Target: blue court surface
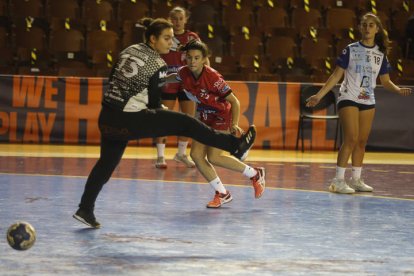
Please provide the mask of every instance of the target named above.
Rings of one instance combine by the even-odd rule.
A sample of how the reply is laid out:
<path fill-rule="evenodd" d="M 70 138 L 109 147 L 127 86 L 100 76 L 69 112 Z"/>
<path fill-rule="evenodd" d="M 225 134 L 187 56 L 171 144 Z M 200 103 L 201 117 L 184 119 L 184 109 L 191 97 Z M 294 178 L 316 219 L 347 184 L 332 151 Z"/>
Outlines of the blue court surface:
<path fill-rule="evenodd" d="M 211 186 L 194 182 L 154 181 L 112 178 L 104 188 L 97 202 L 95 213 L 102 225 L 102 229 L 90 229 L 72 218 L 84 187 L 85 177 L 34 175 L 3 173 L 0 177 L 0 232 L 4 234 L 0 242 L 0 275 L 7 275 L 414 275 L 414 200 L 367 196 L 339 195 L 321 191 L 294 190 L 278 188 L 268 188 L 261 199 L 254 199 L 252 187 L 227 185 L 235 200 L 219 209 L 206 209 L 205 204 L 213 197 Z M 37 230 L 37 240 L 34 246 L 26 251 L 17 251 L 8 246 L 5 237 L 8 226 L 17 220 L 29 221 Z"/>

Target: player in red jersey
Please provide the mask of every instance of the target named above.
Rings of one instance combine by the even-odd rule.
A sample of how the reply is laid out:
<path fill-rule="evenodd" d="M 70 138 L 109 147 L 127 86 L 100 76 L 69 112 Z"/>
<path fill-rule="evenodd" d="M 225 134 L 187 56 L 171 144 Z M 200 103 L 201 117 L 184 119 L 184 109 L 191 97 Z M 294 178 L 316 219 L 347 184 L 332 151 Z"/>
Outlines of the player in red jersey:
<path fill-rule="evenodd" d="M 176 73 L 178 68 L 185 65 L 185 53 L 179 50 L 181 46 L 194 39 L 199 39 L 199 36 L 195 33 L 185 29 L 189 16 L 188 12 L 183 7 L 174 7 L 169 14 L 169 19 L 172 23 L 174 33 L 173 44 L 168 54 L 161 55 L 167 64 L 168 66 L 168 74 Z M 182 90 L 180 83 L 168 83 L 165 87 L 162 94 L 162 104 L 169 108 L 168 109 L 173 110 L 177 99 L 178 99 L 179 105 L 181 112 L 194 116 L 195 110 L 195 104 L 187 98 L 186 94 Z M 196 165 L 187 157 L 186 152 L 189 138 L 178 136 L 178 150 L 174 158 L 175 161 L 181 162 L 191 169 Z M 164 155 L 166 141 L 166 137 L 161 137 L 156 139 L 157 146 L 157 160 L 155 166 L 163 169 L 167 168 L 167 164 Z"/>
<path fill-rule="evenodd" d="M 208 49 L 206 45 L 198 40 L 192 40 L 183 49 L 186 53 L 186 61 L 187 65 L 179 68 L 175 78 L 180 82 L 187 97 L 197 103 L 197 116 L 202 122 L 219 131 L 227 133 L 243 133 L 243 131 L 238 125 L 239 121 L 240 105 L 238 100 L 232 91 L 230 87 L 218 72 L 205 64 L 208 53 Z M 226 203 L 230 202 L 232 198 L 231 194 L 225 189 L 212 164 L 239 172 L 252 180 L 256 198 L 262 197 L 265 187 L 265 169 L 261 167 L 253 168 L 236 159 L 219 149 L 208 146 L 193 140 L 191 150 L 191 156 L 200 172 L 215 190 L 215 195 L 212 201 L 207 204 L 207 208 L 217 208 Z"/>

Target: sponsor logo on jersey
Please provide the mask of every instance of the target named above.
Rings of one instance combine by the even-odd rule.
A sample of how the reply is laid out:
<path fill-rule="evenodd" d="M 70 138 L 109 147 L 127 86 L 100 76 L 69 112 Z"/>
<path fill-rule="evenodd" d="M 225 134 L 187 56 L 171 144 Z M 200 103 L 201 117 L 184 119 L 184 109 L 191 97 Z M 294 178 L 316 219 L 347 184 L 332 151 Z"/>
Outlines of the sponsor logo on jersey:
<path fill-rule="evenodd" d="M 179 70 L 180 66 L 170 66 L 172 65 L 168 66 L 168 73 L 174 73 L 178 72 L 178 68 Z"/>
<path fill-rule="evenodd" d="M 220 78 L 220 79 L 216 81 L 213 85 L 216 89 L 217 89 L 222 93 L 224 93 L 231 89 L 230 88 L 226 82 L 225 83 L 224 79 Z"/>
<path fill-rule="evenodd" d="M 200 98 L 206 99 L 210 98 L 208 97 L 210 96 L 208 91 L 204 89 L 200 89 L 200 94 L 199 92 Z"/>
<path fill-rule="evenodd" d="M 201 113 L 208 114 L 212 114 L 217 113 L 217 110 L 212 109 L 208 109 L 209 107 L 200 106 L 196 109 Z"/>
<path fill-rule="evenodd" d="M 213 85 L 215 88 L 219 89 L 221 85 L 223 85 L 225 81 L 223 80 L 225 79 L 220 78 L 220 79 L 216 81 Z"/>
<path fill-rule="evenodd" d="M 167 74 L 167 71 L 160 71 L 159 74 L 159 78 L 162 79 L 166 78 Z"/>
<path fill-rule="evenodd" d="M 370 98 L 370 96 L 368 92 L 363 89 L 358 96 L 358 99 L 365 100 L 369 100 Z"/>

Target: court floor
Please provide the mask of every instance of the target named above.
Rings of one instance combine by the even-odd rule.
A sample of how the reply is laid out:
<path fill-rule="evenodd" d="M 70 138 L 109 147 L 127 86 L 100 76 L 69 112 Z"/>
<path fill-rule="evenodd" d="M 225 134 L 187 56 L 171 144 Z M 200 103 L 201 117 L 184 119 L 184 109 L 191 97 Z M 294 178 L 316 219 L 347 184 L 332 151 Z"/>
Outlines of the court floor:
<path fill-rule="evenodd" d="M 219 209 L 206 209 L 205 204 L 213 197 L 213 191 L 196 169 L 187 169 L 171 159 L 176 149 L 167 149 L 168 169 L 160 170 L 154 167 L 155 148 L 129 147 L 120 165 L 98 198 L 95 213 L 102 225 L 101 229 L 88 229 L 73 219 L 86 179 L 99 154 L 99 146 L 52 146 L 0 144 L 0 236 L 0 275 L 269 275 L 414 275 L 414 153 L 367 153 L 363 175 L 366 182 L 375 188 L 374 193 L 360 193 L 353 195 L 340 195 L 327 192 L 327 188 L 335 170 L 336 152 L 252 151 L 247 161 L 250 165 L 266 167 L 267 188 L 262 198 L 255 200 L 250 182 L 238 173 L 218 168 L 218 173 L 233 196 L 233 201 Z M 8 226 L 18 220 L 29 221 L 37 230 L 37 242 L 30 250 L 17 252 L 7 245 L 5 234 Z"/>

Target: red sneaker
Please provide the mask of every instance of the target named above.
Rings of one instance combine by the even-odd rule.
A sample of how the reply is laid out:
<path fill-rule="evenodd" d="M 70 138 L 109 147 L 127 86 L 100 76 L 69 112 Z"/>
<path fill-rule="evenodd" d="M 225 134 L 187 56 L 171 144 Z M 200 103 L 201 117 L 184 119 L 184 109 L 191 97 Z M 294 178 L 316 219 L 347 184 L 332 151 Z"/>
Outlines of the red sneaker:
<path fill-rule="evenodd" d="M 228 190 L 226 194 L 219 193 L 217 190 L 212 201 L 211 201 L 205 206 L 208 208 L 217 208 L 221 207 L 221 205 L 228 203 L 233 199 L 229 191 Z"/>
<path fill-rule="evenodd" d="M 265 168 L 261 167 L 258 167 L 254 169 L 258 172 L 257 173 L 254 177 L 251 178 L 255 194 L 255 198 L 260 198 L 264 192 L 265 190 Z"/>

